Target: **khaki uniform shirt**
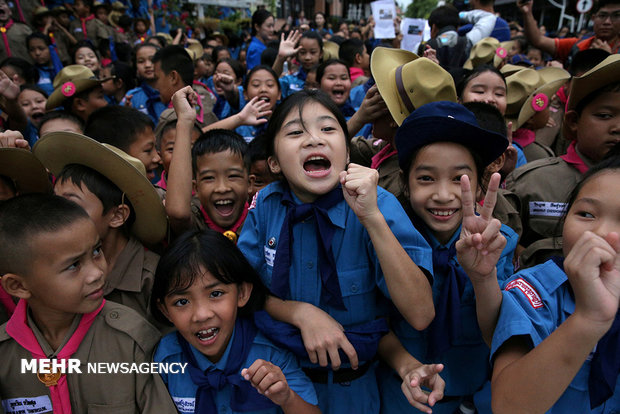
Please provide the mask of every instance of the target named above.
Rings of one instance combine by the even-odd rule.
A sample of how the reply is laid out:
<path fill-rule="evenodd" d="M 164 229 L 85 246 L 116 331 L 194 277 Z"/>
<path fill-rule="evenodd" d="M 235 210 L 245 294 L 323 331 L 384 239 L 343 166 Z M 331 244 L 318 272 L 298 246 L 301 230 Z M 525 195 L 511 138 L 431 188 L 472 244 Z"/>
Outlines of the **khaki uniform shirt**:
<path fill-rule="evenodd" d="M 554 95 L 549 105 L 550 109 L 550 117 L 554 122 L 556 126 L 542 128 L 536 131 L 536 142 L 537 142 L 550 148 L 554 152 L 554 156 L 560 156 L 565 154 L 567 149 L 570 144 L 570 141 L 564 138 L 562 130 L 563 120 L 565 112 L 563 107 L 565 106 L 555 94 Z"/>
<path fill-rule="evenodd" d="M 496 204 L 493 213 L 493 217 L 497 219 L 502 223 L 508 226 L 513 230 L 521 237 L 523 230 L 520 213 L 519 214 L 520 203 L 519 198 L 513 193 L 507 190 L 500 188 L 498 191 Z"/>
<path fill-rule="evenodd" d="M 99 41 L 103 39 L 108 39 L 109 35 L 106 26 L 101 21 L 95 18 L 86 22 L 86 34 L 88 39 L 92 41 L 95 46 L 98 46 Z M 74 19 L 70 24 L 69 28 L 69 32 L 75 37 L 78 42 L 85 39 L 84 32 L 83 34 L 82 24 L 80 19 Z"/>
<path fill-rule="evenodd" d="M 67 377 L 72 412 L 77 414 L 106 413 L 122 414 L 137 413 L 177 413 L 176 409 L 159 374 L 139 374 L 133 373 L 119 374 L 88 373 L 88 363 L 151 363 L 153 351 L 160 338 L 159 332 L 135 312 L 127 307 L 111 302 L 107 302 L 97 316 L 76 352 L 72 357 L 81 360 L 80 369 L 82 373 L 68 373 Z M 0 366 L 0 394 L 3 404 L 10 404 L 11 400 L 23 403 L 26 399 L 37 404 L 40 413 L 51 413 L 51 398 L 49 390 L 33 373 L 21 373 L 21 359 L 32 360 L 31 354 L 6 333 L 6 324 L 0 328 L 0 353 L 3 357 Z M 34 323 L 29 317 L 29 324 L 46 355 L 51 358 L 57 354 L 50 347 Z M 79 317 L 76 317 L 70 333 L 74 332 L 79 322 Z M 64 345 L 71 335 L 67 336 L 59 349 Z"/>
<path fill-rule="evenodd" d="M 33 63 L 28 53 L 28 50 L 26 46 L 26 37 L 32 33 L 31 28 L 24 24 L 15 22 L 6 32 L 11 53 L 11 56 L 21 58 L 31 63 Z M 8 57 L 4 42 L 0 39 L 0 61 L 1 61 Z"/>
<path fill-rule="evenodd" d="M 9 0 L 8 2 L 12 12 L 12 15 L 15 21 L 21 21 L 20 17 L 16 2 L 18 1 L 22 11 L 25 20 L 25 23 L 32 27 L 33 25 L 33 18 L 34 10 L 42 5 L 41 0 Z"/>
<path fill-rule="evenodd" d="M 159 261 L 159 255 L 147 249 L 135 238 L 130 238 L 126 246 L 118 257 L 113 267 L 108 273 L 104 287 L 104 295 L 106 299 L 122 304 L 131 308 L 144 317 L 148 317 L 149 303 L 154 279 L 154 275 Z"/>
<path fill-rule="evenodd" d="M 57 48 L 58 54 L 64 66 L 72 64 L 73 59 L 71 57 L 69 51 L 71 47 L 71 42 L 68 36 L 60 29 L 53 32 L 55 44 Z"/>
<path fill-rule="evenodd" d="M 580 172 L 559 157 L 538 160 L 528 163 L 512 172 L 506 179 L 506 187 L 519 197 L 521 205 L 520 209 L 523 231 L 520 244 L 528 250 L 521 255 L 528 257 L 537 257 L 534 252 L 544 245 L 546 250 L 550 246 L 558 245 L 558 241 L 552 240 L 561 238 L 562 230 L 559 224 L 560 220 L 564 213 L 568 196 L 581 177 Z M 527 264 L 522 262 L 522 266 L 527 267 Z M 543 242 L 544 239 L 552 239 Z"/>
<path fill-rule="evenodd" d="M 555 155 L 552 150 L 548 147 L 540 143 L 535 141 L 523 148 L 523 152 L 526 159 L 528 163 L 534 161 L 545 158 L 554 157 Z"/>

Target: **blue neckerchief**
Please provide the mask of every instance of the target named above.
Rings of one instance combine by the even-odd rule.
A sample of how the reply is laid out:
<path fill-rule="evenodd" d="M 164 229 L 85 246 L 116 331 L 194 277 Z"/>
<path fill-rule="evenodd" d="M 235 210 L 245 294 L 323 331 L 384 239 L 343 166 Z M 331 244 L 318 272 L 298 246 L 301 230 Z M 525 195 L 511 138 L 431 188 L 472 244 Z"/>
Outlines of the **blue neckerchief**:
<path fill-rule="evenodd" d="M 255 388 L 241 376 L 239 372 L 250 351 L 257 332 L 256 327 L 251 320 L 243 318 L 236 318 L 230 353 L 224 370 L 210 368 L 202 372 L 188 342 L 177 331 L 177 338 L 184 354 L 188 360 L 188 372 L 193 382 L 197 385 L 195 410 L 195 414 L 217 414 L 218 412 L 215 402 L 215 394 L 229 384 L 233 388 L 230 402 L 230 406 L 233 411 L 245 412 L 272 408 L 276 405 L 267 398 L 259 394 Z"/>
<path fill-rule="evenodd" d="M 307 77 L 307 73 L 304 69 L 303 67 L 300 67 L 298 71 L 295 75 L 297 78 L 304 82 L 306 82 L 305 81 Z"/>
<path fill-rule="evenodd" d="M 317 240 L 322 288 L 322 296 L 326 303 L 336 308 L 346 310 L 343 300 L 338 278 L 336 264 L 331 247 L 332 240 L 335 233 L 335 227 L 328 215 L 327 210 L 344 200 L 340 185 L 317 199 L 314 203 L 296 204 L 289 187 L 285 185 L 281 203 L 287 207 L 287 212 L 281 228 L 272 275 L 271 289 L 273 293 L 283 299 L 288 297 L 290 290 L 290 279 L 291 255 L 290 251 L 293 241 L 293 225 L 313 216 L 317 227 L 316 236 Z"/>
<path fill-rule="evenodd" d="M 356 111 L 355 110 L 351 104 L 350 100 L 348 98 L 347 101 L 342 105 L 339 108 L 344 117 L 350 117 L 354 115 Z"/>
<path fill-rule="evenodd" d="M 268 338 L 277 345 L 290 351 L 296 355 L 299 359 L 308 359 L 308 354 L 303 342 L 301 331 L 294 326 L 286 323 L 275 320 L 268 315 L 265 311 L 254 312 L 254 320 L 259 330 Z M 344 331 L 345 335 L 355 349 L 360 362 L 370 361 L 375 357 L 380 339 L 389 332 L 387 322 L 385 318 L 381 318 L 353 326 L 351 326 Z M 349 362 L 348 356 L 339 348 L 339 353 L 341 360 L 345 363 Z"/>
<path fill-rule="evenodd" d="M 57 48 L 55 44 L 51 44 L 49 47 L 51 62 L 53 66 L 53 73 L 51 77 L 52 81 L 59 72 L 63 69 L 63 65 L 57 51 Z"/>
<path fill-rule="evenodd" d="M 147 97 L 146 105 L 148 112 L 152 119 L 158 119 L 159 116 L 155 108 L 155 104 L 159 101 L 161 102 L 159 92 L 155 89 L 151 87 L 144 81 L 140 86 L 146 95 Z"/>
<path fill-rule="evenodd" d="M 118 60 L 117 54 L 115 48 L 115 42 L 113 36 L 109 36 L 109 48 L 111 55 L 111 59 L 114 63 L 115 62 Z"/>

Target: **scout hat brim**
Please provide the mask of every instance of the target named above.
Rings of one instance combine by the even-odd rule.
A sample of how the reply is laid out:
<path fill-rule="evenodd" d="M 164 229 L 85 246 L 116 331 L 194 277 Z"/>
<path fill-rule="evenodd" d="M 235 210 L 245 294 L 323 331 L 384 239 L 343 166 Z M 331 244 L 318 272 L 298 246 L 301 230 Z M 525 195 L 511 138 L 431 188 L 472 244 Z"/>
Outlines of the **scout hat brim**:
<path fill-rule="evenodd" d="M 15 183 L 18 194 L 34 193 L 51 193 L 52 187 L 47 172 L 39 160 L 29 150 L 18 148 L 0 148 L 0 175 L 8 177 Z"/>
<path fill-rule="evenodd" d="M 522 67 L 524 66 L 520 66 L 509 64 L 505 64 L 505 65 L 501 67 L 500 71 L 504 76 L 505 77 L 509 76 L 526 68 Z"/>
<path fill-rule="evenodd" d="M 527 122 L 537 112 L 534 108 L 533 100 L 540 94 L 544 95 L 546 98 L 546 102 L 543 109 L 549 106 L 550 103 L 553 96 L 570 77 L 569 75 L 565 78 L 556 80 L 548 83 L 534 91 L 526 100 L 522 107 L 516 120 L 512 120 L 513 122 L 512 130 L 515 131 Z"/>
<path fill-rule="evenodd" d="M 132 233 L 145 244 L 153 245 L 164 239 L 167 229 L 167 220 L 163 205 L 155 189 L 146 177 L 145 171 L 137 168 L 124 158 L 130 157 L 117 148 L 110 145 L 102 144 L 92 139 L 80 134 L 69 132 L 52 132 L 45 135 L 35 144 L 33 151 L 35 155 L 56 177 L 66 165 L 75 164 L 86 166 L 102 174 L 111 181 L 123 191 L 131 203 L 135 213 L 135 221 L 131 228 Z M 142 167 L 142 163 L 136 163 Z"/>
<path fill-rule="evenodd" d="M 575 109 L 579 102 L 589 94 L 609 84 L 620 81 L 620 54 L 612 54 L 606 58 L 600 63 L 590 70 L 581 76 L 572 79 L 569 97 L 567 104 L 567 111 Z"/>
<path fill-rule="evenodd" d="M 504 152 L 508 145 L 507 138 L 497 133 L 479 127 L 474 114 L 461 105 L 451 102 L 432 102 L 419 108 L 407 117 L 396 133 L 395 141 L 401 170 L 405 171 L 410 163 L 412 154 L 419 149 L 430 144 L 440 142 L 453 142 L 463 145 L 481 158 L 482 163 L 486 166 L 490 164 Z"/>

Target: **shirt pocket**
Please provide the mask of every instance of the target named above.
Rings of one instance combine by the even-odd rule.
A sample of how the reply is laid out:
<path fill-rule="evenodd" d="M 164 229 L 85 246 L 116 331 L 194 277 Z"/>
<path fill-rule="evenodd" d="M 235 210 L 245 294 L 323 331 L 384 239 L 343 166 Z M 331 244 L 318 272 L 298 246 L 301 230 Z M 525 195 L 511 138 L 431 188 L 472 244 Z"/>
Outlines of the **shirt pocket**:
<path fill-rule="evenodd" d="M 338 270 L 339 282 L 344 304 L 347 310 L 336 310 L 333 315 L 338 321 L 344 325 L 355 324 L 369 321 L 375 319 L 376 315 L 376 311 L 375 284 L 367 268 L 357 268 L 357 269 Z"/>
<path fill-rule="evenodd" d="M 138 413 L 137 407 L 136 407 L 134 402 L 129 402 L 125 403 L 103 404 L 88 404 L 88 414 L 107 414 L 111 413 L 120 414 L 133 414 Z"/>

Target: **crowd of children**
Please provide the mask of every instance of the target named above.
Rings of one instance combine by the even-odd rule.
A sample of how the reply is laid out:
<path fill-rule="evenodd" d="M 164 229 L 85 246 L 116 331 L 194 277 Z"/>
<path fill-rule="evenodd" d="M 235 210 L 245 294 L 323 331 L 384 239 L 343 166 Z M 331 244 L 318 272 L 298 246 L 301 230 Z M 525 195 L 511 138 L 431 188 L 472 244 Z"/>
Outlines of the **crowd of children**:
<path fill-rule="evenodd" d="M 372 37 L 373 22 L 330 27 L 320 12 L 311 23 L 302 16 L 284 25 L 262 7 L 253 14 L 247 40 L 238 48 L 236 34 L 181 29 L 159 34 L 150 2 L 145 18 L 137 4 L 80 1 L 51 8 L 0 1 L 0 112 L 0 413 L 417 413 L 619 413 L 620 407 L 620 41 L 618 0 L 600 0 L 593 9 L 593 40 L 552 39 L 534 31 L 531 2 L 518 4 L 525 17 L 522 35 L 493 14 L 482 0 L 471 1 L 472 11 L 460 14 L 452 5 L 440 6 L 430 14 L 431 39 L 412 52 Z M 90 372 L 90 363 L 185 367 L 180 371 L 155 370 L 116 373 Z M 81 371 L 63 371 L 58 366 L 76 361 Z"/>

